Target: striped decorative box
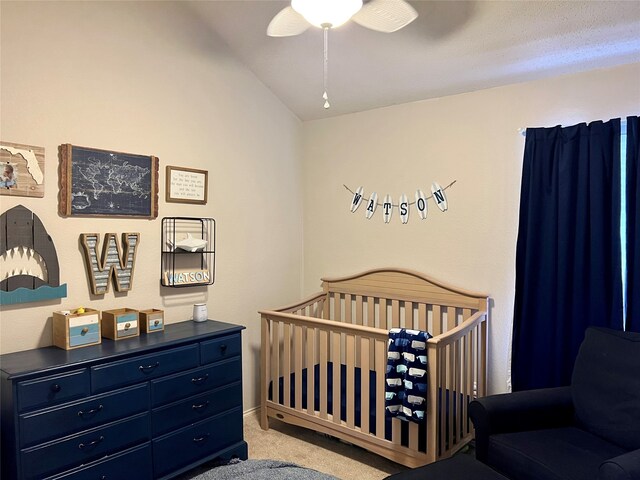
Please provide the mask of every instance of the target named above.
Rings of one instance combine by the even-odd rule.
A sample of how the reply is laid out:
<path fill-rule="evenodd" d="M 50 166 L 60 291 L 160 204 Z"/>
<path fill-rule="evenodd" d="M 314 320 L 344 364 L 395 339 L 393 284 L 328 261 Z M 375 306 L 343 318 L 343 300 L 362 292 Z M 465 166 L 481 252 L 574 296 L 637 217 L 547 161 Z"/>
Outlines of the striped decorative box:
<path fill-rule="evenodd" d="M 54 345 L 60 348 L 68 350 L 101 343 L 101 331 L 100 312 L 97 310 L 86 308 L 83 313 L 53 312 L 53 341 Z"/>
<path fill-rule="evenodd" d="M 127 308 L 120 309 L 106 310 L 102 312 L 102 335 L 107 338 L 118 340 L 131 337 L 139 336 L 140 331 L 139 326 L 139 311 Z"/>
<path fill-rule="evenodd" d="M 150 333 L 155 332 L 159 332 L 164 330 L 164 315 L 163 310 L 155 309 L 150 309 L 146 310 L 141 310 L 139 313 L 140 328 L 142 332 Z"/>

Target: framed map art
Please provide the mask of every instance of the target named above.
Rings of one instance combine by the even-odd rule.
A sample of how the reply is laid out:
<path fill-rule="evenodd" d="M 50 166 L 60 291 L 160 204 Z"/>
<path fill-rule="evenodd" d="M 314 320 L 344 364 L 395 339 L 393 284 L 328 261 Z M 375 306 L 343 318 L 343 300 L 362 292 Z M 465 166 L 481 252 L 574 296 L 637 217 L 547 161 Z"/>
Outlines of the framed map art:
<path fill-rule="evenodd" d="M 159 162 L 157 157 L 124 153 L 77 146 L 69 144 L 64 144 L 59 147 L 60 161 L 60 182 L 59 213 L 63 216 L 101 216 L 158 218 L 158 176 Z"/>

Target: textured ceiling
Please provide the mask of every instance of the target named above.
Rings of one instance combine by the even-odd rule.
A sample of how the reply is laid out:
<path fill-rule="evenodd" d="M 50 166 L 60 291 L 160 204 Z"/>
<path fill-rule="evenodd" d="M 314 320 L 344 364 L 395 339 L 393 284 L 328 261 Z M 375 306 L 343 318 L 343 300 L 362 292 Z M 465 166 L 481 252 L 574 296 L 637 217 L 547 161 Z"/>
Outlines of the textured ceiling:
<path fill-rule="evenodd" d="M 419 14 L 418 20 L 398 32 L 387 34 L 371 31 L 351 22 L 329 33 L 329 89 L 332 107 L 326 111 L 322 105 L 322 30 L 313 28 L 296 37 L 273 38 L 266 36 L 266 28 L 272 18 L 288 1 L 221 1 L 189 2 L 188 7 L 226 42 L 234 54 L 296 115 L 304 121 L 541 78 L 640 61 L 640 0 L 618 1 L 410 1 Z"/>

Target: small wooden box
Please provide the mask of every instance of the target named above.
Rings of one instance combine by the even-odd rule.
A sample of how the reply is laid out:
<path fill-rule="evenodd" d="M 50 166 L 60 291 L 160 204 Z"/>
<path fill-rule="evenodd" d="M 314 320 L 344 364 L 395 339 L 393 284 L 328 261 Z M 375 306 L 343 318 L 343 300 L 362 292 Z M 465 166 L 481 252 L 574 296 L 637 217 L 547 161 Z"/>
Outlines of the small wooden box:
<path fill-rule="evenodd" d="M 100 312 L 94 309 L 86 308 L 83 313 L 53 312 L 53 341 L 54 345 L 60 348 L 68 350 L 93 345 L 101 344 L 101 329 Z"/>
<path fill-rule="evenodd" d="M 140 331 L 146 333 L 159 332 L 164 330 L 164 317 L 163 310 L 155 309 L 150 309 L 146 310 L 139 311 Z"/>
<path fill-rule="evenodd" d="M 137 310 L 125 308 L 120 309 L 106 310 L 102 312 L 102 335 L 107 338 L 118 340 L 131 337 L 139 336 L 140 331 L 139 326 L 139 318 Z"/>

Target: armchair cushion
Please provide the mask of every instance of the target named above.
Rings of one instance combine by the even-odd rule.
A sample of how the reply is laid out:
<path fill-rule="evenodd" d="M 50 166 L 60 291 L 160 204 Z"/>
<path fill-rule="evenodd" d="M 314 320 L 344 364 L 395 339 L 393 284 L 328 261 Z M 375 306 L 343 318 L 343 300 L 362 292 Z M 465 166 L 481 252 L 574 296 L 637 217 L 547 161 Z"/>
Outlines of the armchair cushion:
<path fill-rule="evenodd" d="M 623 332 L 600 328 L 588 328 L 575 363 L 572 379 L 572 393 L 577 422 L 586 430 L 628 450 L 640 449 L 640 333 Z"/>
<path fill-rule="evenodd" d="M 570 386 L 554 388 L 531 390 L 489 396 L 472 401 L 469 406 L 469 415 L 474 425 L 476 432 L 476 458 L 486 463 L 490 436 L 494 434 L 573 426 L 574 415 L 571 390 Z"/>
<path fill-rule="evenodd" d="M 598 480 L 640 480 L 640 449 L 638 449 L 608 460 L 601 464 L 599 470 Z"/>
<path fill-rule="evenodd" d="M 488 464 L 499 472 L 510 478 L 521 480 L 538 480 L 542 479 L 559 480 L 595 480 L 600 466 L 604 461 L 625 453 L 625 450 L 583 430 L 575 427 L 565 427 L 492 435 L 489 440 Z"/>

